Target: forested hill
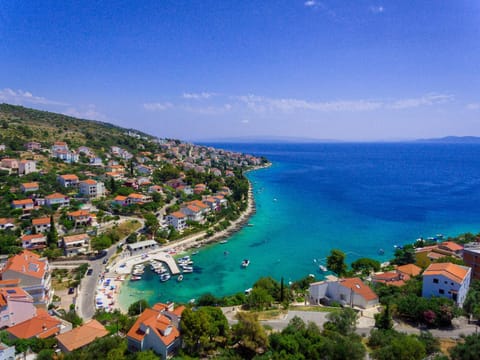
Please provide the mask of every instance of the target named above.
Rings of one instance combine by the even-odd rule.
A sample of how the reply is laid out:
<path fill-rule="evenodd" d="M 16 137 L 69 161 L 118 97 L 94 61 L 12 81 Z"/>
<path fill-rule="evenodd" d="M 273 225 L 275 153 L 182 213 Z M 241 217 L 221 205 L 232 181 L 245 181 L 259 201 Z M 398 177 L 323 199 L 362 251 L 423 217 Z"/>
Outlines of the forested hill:
<path fill-rule="evenodd" d="M 151 139 L 154 137 L 136 130 L 122 128 L 108 123 L 97 121 L 81 119 L 61 114 L 37 110 L 20 106 L 13 105 L 2 103 L 0 107 L 0 143 L 7 145 L 11 150 L 22 150 L 25 142 L 32 141 L 37 141 L 48 147 L 55 141 L 60 140 L 67 142 L 73 148 L 83 145 L 96 149 L 107 148 L 112 145 L 122 146 L 128 149 L 136 145 L 133 137 L 126 134 L 131 131 L 147 139 Z"/>

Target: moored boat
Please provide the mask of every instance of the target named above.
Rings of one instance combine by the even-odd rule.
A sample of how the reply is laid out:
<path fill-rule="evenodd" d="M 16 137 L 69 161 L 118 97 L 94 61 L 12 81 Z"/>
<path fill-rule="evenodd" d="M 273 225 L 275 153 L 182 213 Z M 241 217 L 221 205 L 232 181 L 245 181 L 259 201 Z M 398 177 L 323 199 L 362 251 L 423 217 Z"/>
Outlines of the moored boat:
<path fill-rule="evenodd" d="M 323 265 L 319 265 L 319 269 L 323 272 L 326 272 L 328 269 Z"/>
<path fill-rule="evenodd" d="M 171 277 L 171 275 L 167 273 L 165 273 L 160 276 L 160 281 L 164 282 L 169 280 Z"/>
<path fill-rule="evenodd" d="M 130 279 L 130 281 L 137 281 L 142 279 L 141 276 L 132 276 Z"/>
<path fill-rule="evenodd" d="M 183 275 L 181 274 L 177 277 L 177 281 L 180 282 L 183 280 Z"/>
<path fill-rule="evenodd" d="M 250 262 L 250 260 L 248 259 L 244 259 L 241 264 L 242 267 L 245 268 L 249 266 Z"/>

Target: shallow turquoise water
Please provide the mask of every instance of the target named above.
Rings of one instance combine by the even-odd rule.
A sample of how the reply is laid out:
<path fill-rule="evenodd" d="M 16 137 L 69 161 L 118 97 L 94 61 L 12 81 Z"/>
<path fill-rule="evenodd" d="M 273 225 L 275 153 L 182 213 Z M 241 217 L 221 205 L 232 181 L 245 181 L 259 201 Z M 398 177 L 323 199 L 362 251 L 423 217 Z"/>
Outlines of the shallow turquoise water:
<path fill-rule="evenodd" d="M 144 280 L 124 285 L 120 297 L 121 304 L 126 305 L 140 298 L 146 298 L 152 303 L 156 301 L 184 302 L 208 292 L 220 296 L 242 291 L 250 287 L 261 276 L 272 276 L 278 280 L 282 277 L 287 281 L 295 280 L 312 273 L 319 277 L 318 264 L 323 261 L 332 248 L 339 248 L 348 254 L 348 263 L 363 256 L 386 260 L 391 257 L 394 245 L 412 241 L 421 236 L 432 236 L 438 233 L 453 235 L 468 231 L 478 231 L 480 188 L 479 146 L 407 144 L 349 144 L 305 145 L 224 145 L 220 147 L 265 155 L 275 163 L 272 167 L 249 173 L 254 189 L 257 211 L 250 221 L 254 226 L 244 228 L 230 238 L 227 244 L 212 245 L 203 249 L 194 257 L 196 272 L 186 275 L 180 284 L 173 279 L 162 284 L 154 274 L 147 275 Z M 251 260 L 250 266 L 244 270 L 240 265 L 245 257 Z M 386 249 L 383 256 L 378 255 L 379 248 Z"/>

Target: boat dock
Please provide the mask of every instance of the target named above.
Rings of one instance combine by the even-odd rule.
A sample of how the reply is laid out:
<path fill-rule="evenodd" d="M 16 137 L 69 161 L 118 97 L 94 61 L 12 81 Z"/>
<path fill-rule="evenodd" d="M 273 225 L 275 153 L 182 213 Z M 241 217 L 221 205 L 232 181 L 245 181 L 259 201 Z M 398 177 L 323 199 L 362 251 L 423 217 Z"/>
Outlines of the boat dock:
<path fill-rule="evenodd" d="M 110 271 L 114 271 L 118 274 L 131 274 L 132 270 L 135 265 L 145 263 L 154 260 L 159 261 L 165 263 L 168 267 L 172 275 L 180 274 L 180 270 L 174 258 L 169 254 L 162 250 L 152 252 L 137 255 L 127 258 L 129 259 L 119 259 Z"/>

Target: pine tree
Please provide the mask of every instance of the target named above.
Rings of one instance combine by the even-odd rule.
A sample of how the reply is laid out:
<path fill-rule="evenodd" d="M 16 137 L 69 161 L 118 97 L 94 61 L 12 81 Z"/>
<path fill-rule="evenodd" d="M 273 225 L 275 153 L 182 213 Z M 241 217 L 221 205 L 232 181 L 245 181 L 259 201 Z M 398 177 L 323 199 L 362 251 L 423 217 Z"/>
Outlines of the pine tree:
<path fill-rule="evenodd" d="M 280 302 L 283 303 L 284 299 L 284 279 L 282 276 L 281 280 L 280 289 Z"/>
<path fill-rule="evenodd" d="M 50 217 L 50 227 L 49 231 L 47 235 L 47 242 L 50 248 L 52 248 L 57 247 L 58 239 L 58 233 L 56 229 L 54 219 L 52 214 Z"/>

